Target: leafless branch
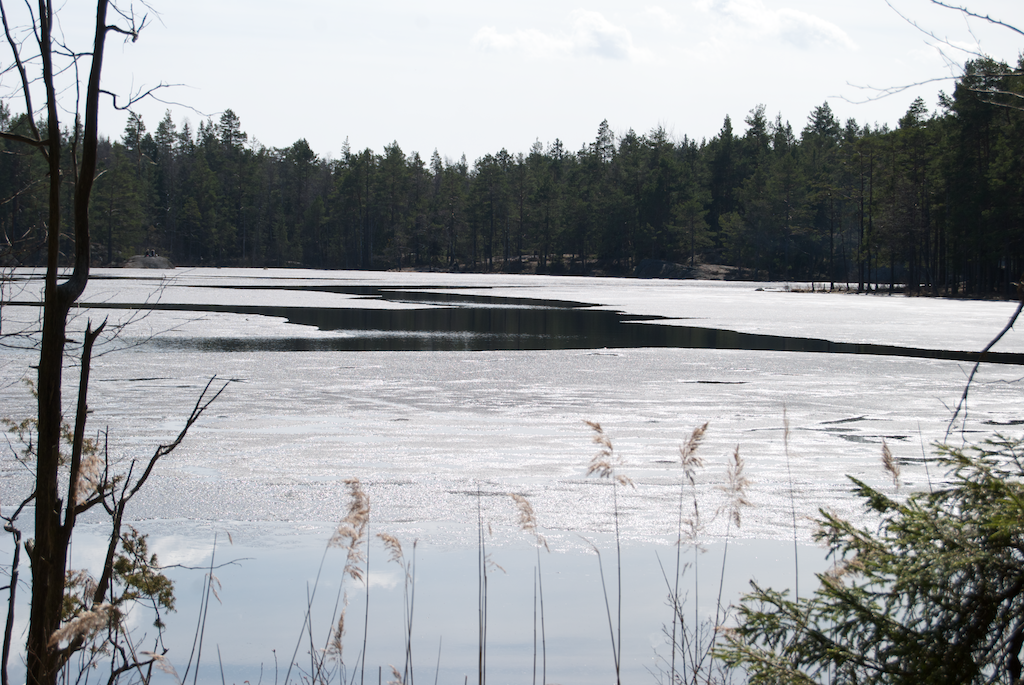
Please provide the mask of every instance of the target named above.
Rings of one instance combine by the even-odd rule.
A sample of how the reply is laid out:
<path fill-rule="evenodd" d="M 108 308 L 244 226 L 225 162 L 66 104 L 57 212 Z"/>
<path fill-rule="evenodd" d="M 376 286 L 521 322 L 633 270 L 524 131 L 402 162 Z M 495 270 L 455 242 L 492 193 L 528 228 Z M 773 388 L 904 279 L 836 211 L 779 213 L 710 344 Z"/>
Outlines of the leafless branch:
<path fill-rule="evenodd" d="M 962 14 L 968 17 L 975 18 L 1012 31 L 1024 37 L 1024 31 L 1012 25 L 999 20 L 995 19 L 988 15 L 983 15 L 973 12 L 962 6 L 951 5 L 941 0 L 930 0 L 934 5 L 960 12 Z"/>
<path fill-rule="evenodd" d="M 945 81 L 953 81 L 959 78 L 958 74 L 948 76 L 931 78 L 911 83 L 898 86 L 880 87 L 860 85 L 847 82 L 848 85 L 859 90 L 873 92 L 874 94 L 859 100 L 850 99 L 845 96 L 838 96 L 842 99 L 853 104 L 863 104 L 875 101 L 904 92 L 913 88 L 933 83 Z"/>
<path fill-rule="evenodd" d="M 929 38 L 941 44 L 953 49 L 975 57 L 985 57 L 980 51 L 969 49 L 955 44 L 948 38 L 940 37 L 933 31 L 922 27 L 916 20 L 912 19 L 901 12 L 892 4 L 891 0 L 884 0 L 891 10 L 907 23 Z"/>
<path fill-rule="evenodd" d="M 965 407 L 971 385 L 976 374 L 988 351 L 1012 328 L 1024 307 L 1024 282 L 1018 285 L 1019 304 L 1005 326 L 985 347 L 980 353 L 977 361 L 973 367 L 966 383 L 960 399 L 956 406 L 948 424 L 944 439 L 947 441 L 955 422 L 962 410 L 966 412 Z"/>
<path fill-rule="evenodd" d="M 131 107 L 138 102 L 144 99 L 150 98 L 160 102 L 165 102 L 154 96 L 154 93 L 161 90 L 174 87 L 179 87 L 184 84 L 169 84 L 161 83 L 144 91 L 139 91 L 129 96 L 126 104 L 118 104 L 118 95 L 113 92 L 105 90 L 99 91 L 103 94 L 111 98 L 114 109 L 121 111 L 131 111 Z"/>
<path fill-rule="evenodd" d="M 11 47 L 13 58 L 21 80 L 23 93 L 26 105 L 27 118 L 36 142 L 32 144 L 39 144 L 41 137 L 32 115 L 33 111 L 30 84 L 18 46 L 21 45 L 13 37 L 10 31 L 6 10 L 0 2 L 0 16 L 8 43 Z M 42 151 L 44 155 L 48 154 L 47 148 L 43 147 Z M 29 10 L 31 15 L 31 6 Z"/>
<path fill-rule="evenodd" d="M 142 488 L 159 459 L 174 451 L 184 439 L 192 426 L 210 406 L 226 389 L 231 381 L 226 381 L 214 393 L 211 389 L 218 377 L 212 376 L 197 399 L 192 411 L 186 420 L 185 424 L 175 439 L 169 443 L 159 446 L 150 460 L 144 472 L 132 488 L 127 497 L 133 497 Z"/>
<path fill-rule="evenodd" d="M 7 132 L 0 131 L 0 139 L 8 140 L 22 143 L 36 147 L 43 148 L 49 144 L 49 139 L 39 140 L 25 136 L 20 135 Z"/>
<path fill-rule="evenodd" d="M 891 0 L 884 0 L 889 8 L 899 17 L 935 43 L 927 43 L 936 49 L 950 70 L 950 75 L 926 79 L 912 83 L 898 86 L 883 87 L 865 86 L 848 83 L 851 87 L 875 93 L 861 100 L 852 100 L 843 96 L 839 96 L 852 104 L 862 104 L 882 99 L 920 86 L 943 81 L 954 81 L 962 78 L 964 74 L 961 60 L 955 59 L 945 51 L 950 49 L 974 59 L 984 59 L 989 58 L 982 51 L 955 44 L 949 37 L 941 37 L 933 31 L 922 26 L 915 20 L 907 16 L 894 6 Z M 931 0 L 932 4 L 962 13 L 965 17 L 977 19 L 1012 31 L 1024 36 L 1024 31 L 1012 25 L 989 16 L 975 13 L 964 7 L 949 4 L 940 0 Z M 974 92 L 996 95 L 1010 95 L 1024 99 L 1023 95 L 997 90 L 979 89 Z M 968 30 L 977 46 L 980 42 L 974 34 L 973 30 L 968 24 Z M 1019 75 L 1019 72 L 1009 71 L 998 76 Z M 1013 106 L 1000 103 L 991 103 L 1003 106 Z"/>
<path fill-rule="evenodd" d="M 124 479 L 121 493 L 116 496 L 111 487 L 117 484 L 115 479 L 106 474 L 103 478 L 105 485 L 99 489 L 96 494 L 74 507 L 76 516 L 99 504 L 104 503 L 107 495 L 118 498 L 113 507 L 107 507 L 109 513 L 113 513 L 125 506 L 144 486 L 160 459 L 174 451 L 182 442 L 191 428 L 207 409 L 226 389 L 232 381 L 226 381 L 215 391 L 211 388 L 218 379 L 215 375 L 207 383 L 197 400 L 183 427 L 178 434 L 171 442 L 160 445 L 149 458 L 141 475 L 132 483 L 132 473 L 137 462 L 133 460 Z"/>

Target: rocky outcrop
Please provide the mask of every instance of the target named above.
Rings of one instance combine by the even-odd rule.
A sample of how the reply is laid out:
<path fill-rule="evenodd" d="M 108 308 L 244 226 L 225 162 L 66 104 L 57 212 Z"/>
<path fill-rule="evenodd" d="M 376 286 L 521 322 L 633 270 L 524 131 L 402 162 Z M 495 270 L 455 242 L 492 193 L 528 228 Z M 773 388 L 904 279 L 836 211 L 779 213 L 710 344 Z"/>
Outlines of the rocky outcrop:
<path fill-rule="evenodd" d="M 123 264 L 123 268 L 146 269 L 174 269 L 174 266 L 167 258 L 159 256 L 151 256 L 135 255 Z"/>
<path fill-rule="evenodd" d="M 708 264 L 697 264 L 693 267 L 676 263 L 652 259 L 643 259 L 634 271 L 634 277 L 645 279 L 659 278 L 666 279 L 732 280 L 737 278 L 736 267 Z"/>

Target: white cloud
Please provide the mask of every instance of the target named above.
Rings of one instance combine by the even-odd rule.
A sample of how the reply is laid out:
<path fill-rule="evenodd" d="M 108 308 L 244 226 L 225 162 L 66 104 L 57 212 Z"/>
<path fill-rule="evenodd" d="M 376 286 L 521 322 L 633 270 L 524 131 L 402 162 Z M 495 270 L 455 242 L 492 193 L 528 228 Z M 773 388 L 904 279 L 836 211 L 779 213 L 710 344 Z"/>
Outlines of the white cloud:
<path fill-rule="evenodd" d="M 535 29 L 523 30 L 502 34 L 494 26 L 486 26 L 478 30 L 471 41 L 477 48 L 487 51 L 519 51 L 535 58 L 545 58 L 555 56 L 596 56 L 607 59 L 638 62 L 653 59 L 650 51 L 636 47 L 631 34 L 628 30 L 607 20 L 601 13 L 579 9 L 570 14 L 572 22 L 570 30 L 557 33 L 547 33 Z"/>
<path fill-rule="evenodd" d="M 670 29 L 676 27 L 679 23 L 678 18 L 672 13 L 660 6 L 655 5 L 645 7 L 645 13 L 664 28 Z"/>
<path fill-rule="evenodd" d="M 511 51 L 516 50 L 524 52 L 530 56 L 540 58 L 563 54 L 568 54 L 572 52 L 572 44 L 569 38 L 550 35 L 534 29 L 517 31 L 507 34 L 500 34 L 495 27 L 487 26 L 478 30 L 472 41 L 475 46 L 486 51 Z"/>
<path fill-rule="evenodd" d="M 369 578 L 369 586 L 385 589 L 392 589 L 398 586 L 402 579 L 402 575 L 396 571 L 375 571 L 370 571 Z"/>
<path fill-rule="evenodd" d="M 779 35 L 788 42 L 800 48 L 808 48 L 818 45 L 834 45 L 853 50 L 857 49 L 856 45 L 843 30 L 834 24 L 818 17 L 797 10 L 782 9 L 776 15 L 779 22 Z"/>
<path fill-rule="evenodd" d="M 800 49 L 808 49 L 819 46 L 830 46 L 856 50 L 858 45 L 838 26 L 817 16 L 800 11 L 786 8 L 775 10 L 767 8 L 761 0 L 701 0 L 696 4 L 699 9 L 730 19 L 734 23 L 760 35 L 771 38 L 778 38 Z"/>

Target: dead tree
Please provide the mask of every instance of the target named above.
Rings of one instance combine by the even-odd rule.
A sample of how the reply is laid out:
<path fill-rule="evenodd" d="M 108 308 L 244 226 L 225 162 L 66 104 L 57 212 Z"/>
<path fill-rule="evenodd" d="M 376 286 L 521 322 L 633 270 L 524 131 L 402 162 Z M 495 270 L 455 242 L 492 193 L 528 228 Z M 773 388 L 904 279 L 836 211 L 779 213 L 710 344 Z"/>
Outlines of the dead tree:
<path fill-rule="evenodd" d="M 85 617 L 107 620 L 103 630 L 117 630 L 110 605 L 114 558 L 121 540 L 124 508 L 147 480 L 158 460 L 174 449 L 218 392 L 207 387 L 178 437 L 139 465 L 129 464 L 126 473 L 114 474 L 109 459 L 95 460 L 85 436 L 91 347 L 105 326 L 87 327 L 80 345 L 81 379 L 70 432 L 65 427 L 63 413 L 63 373 L 67 346 L 78 343 L 68 337 L 69 311 L 84 291 L 89 278 L 90 260 L 89 202 L 96 171 L 99 111 L 104 47 L 111 34 L 135 41 L 146 22 L 108 0 L 97 0 L 91 49 L 75 50 L 54 33 L 56 14 L 51 0 L 18 3 L 19 24 L 11 23 L 13 4 L 0 1 L 5 38 L 14 60 L 6 71 L 17 73 L 29 132 L 0 131 L 0 137 L 37 151 L 47 162 L 46 266 L 36 389 L 38 405 L 33 425 L 35 488 L 26 503 L 35 506 L 34 538 L 23 545 L 31 564 L 31 594 L 27 652 L 27 682 L 33 685 L 56 684 L 60 669 L 86 644 Z M 106 509 L 111 519 L 111 536 L 104 567 L 82 603 L 77 616 L 63 616 L 68 585 L 68 551 L 77 516 L 98 505 Z M 61 277 L 62 241 L 73 244 L 69 276 Z M 62 216 L 61 197 L 70 185 L 73 197 L 71 221 Z M 5 637 L 2 676 L 6 684 L 11 635 L 9 627 Z M 146 660 L 132 654 L 121 666 L 127 670 L 144 666 Z M 7 520 L 6 529 L 20 541 L 16 520 Z M 32 94 L 42 91 L 44 106 L 36 110 Z M 8 622 L 13 611 L 16 583 L 12 583 Z M 74 121 L 62 124 L 61 113 L 74 112 Z M 83 85 L 78 79 L 79 73 L 88 75 Z"/>

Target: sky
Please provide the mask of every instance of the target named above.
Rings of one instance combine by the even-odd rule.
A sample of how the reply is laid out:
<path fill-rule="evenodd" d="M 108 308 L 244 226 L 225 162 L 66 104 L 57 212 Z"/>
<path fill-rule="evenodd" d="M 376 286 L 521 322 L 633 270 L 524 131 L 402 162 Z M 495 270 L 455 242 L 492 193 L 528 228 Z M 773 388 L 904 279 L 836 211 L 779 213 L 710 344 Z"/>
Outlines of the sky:
<path fill-rule="evenodd" d="M 472 161 L 501 149 L 527 153 L 536 140 L 546 147 L 557 138 L 573 151 L 593 140 L 603 119 L 617 135 L 661 127 L 674 138 L 709 139 L 719 132 L 727 114 L 740 135 L 745 129 L 744 119 L 759 103 L 800 131 L 812 109 L 827 101 L 839 119 L 893 126 L 918 96 L 934 111 L 939 90 L 952 91 L 951 79 L 918 86 L 879 99 L 880 90 L 955 75 L 956 66 L 977 50 L 1014 64 L 1024 44 L 1024 36 L 922 0 L 645 0 L 517 0 L 513 2 L 454 0 L 288 0 L 151 0 L 149 7 L 135 2 L 136 17 L 148 13 L 149 24 L 134 43 L 111 35 L 105 55 L 104 88 L 123 95 L 167 84 L 135 107 L 151 133 L 169 108 L 176 125 L 188 120 L 192 128 L 230 108 L 237 114 L 251 144 L 285 148 L 303 137 L 321 158 L 338 158 L 347 139 L 353 151 L 398 143 L 403 151 Z M 60 10 L 61 28 L 70 43 L 88 45 L 95 2 L 67 0 Z M 1019 0 L 972 0 L 970 9 L 1024 29 L 1024 3 Z M 101 116 L 101 134 L 119 138 L 127 115 L 107 107 Z M 15 84 L 10 72 L 0 78 L 4 96 Z M 0 53 L 0 67 L 11 63 L 6 50 Z"/>

